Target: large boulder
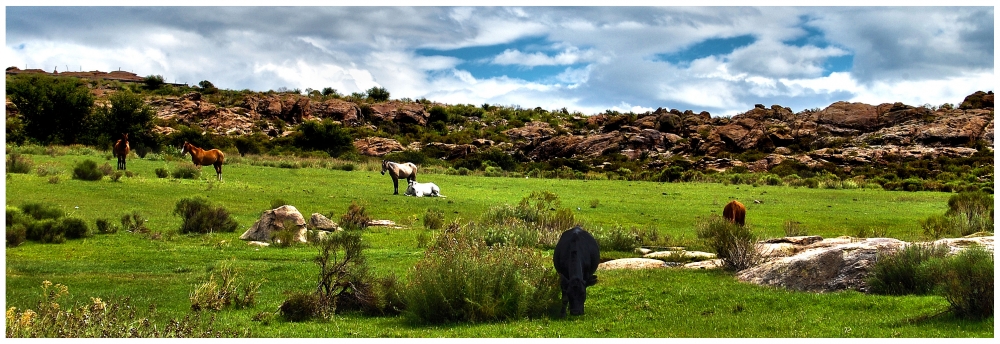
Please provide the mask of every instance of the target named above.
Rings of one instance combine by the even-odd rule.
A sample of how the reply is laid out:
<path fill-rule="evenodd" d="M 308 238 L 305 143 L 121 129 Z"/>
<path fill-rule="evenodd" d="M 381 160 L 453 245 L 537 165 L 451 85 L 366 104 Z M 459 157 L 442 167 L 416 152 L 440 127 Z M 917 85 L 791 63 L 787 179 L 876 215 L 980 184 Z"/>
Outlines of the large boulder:
<path fill-rule="evenodd" d="M 354 103 L 338 99 L 331 99 L 320 102 L 314 102 L 310 103 L 312 115 L 322 118 L 328 118 L 339 121 L 348 126 L 355 126 L 361 124 L 359 119 L 361 111 L 359 107 Z"/>
<path fill-rule="evenodd" d="M 768 240 L 760 242 L 759 247 L 764 258 L 769 260 L 764 263 L 739 272 L 736 277 L 742 281 L 761 285 L 778 286 L 796 291 L 826 292 L 851 289 L 863 292 L 867 290 L 866 279 L 877 255 L 895 252 L 912 243 L 889 238 L 874 238 L 862 239 L 847 237 L 824 239 L 814 236 L 803 236 Z M 970 236 L 962 238 L 937 239 L 933 244 L 948 246 L 950 254 L 955 254 L 964 249 L 974 245 L 980 245 L 993 252 L 993 236 Z"/>
<path fill-rule="evenodd" d="M 309 220 L 309 226 L 316 229 L 326 231 L 334 231 L 341 230 L 338 225 L 323 215 L 319 213 L 313 213 Z"/>
<path fill-rule="evenodd" d="M 818 245 L 789 257 L 779 258 L 739 272 L 736 277 L 742 281 L 763 285 L 778 286 L 797 291 L 825 292 L 848 289 L 865 291 L 867 287 L 865 280 L 869 268 L 874 262 L 878 252 L 893 251 L 902 248 L 906 243 L 897 239 L 883 238 L 871 238 L 830 245 Z"/>
<path fill-rule="evenodd" d="M 598 270 L 641 269 L 662 268 L 667 267 L 667 263 L 658 259 L 642 258 L 623 258 L 621 259 L 617 259 L 604 262 L 598 265 Z"/>
<path fill-rule="evenodd" d="M 389 138 L 373 137 L 367 137 L 353 141 L 353 143 L 360 154 L 371 156 L 383 156 L 391 152 L 401 151 L 405 148 L 397 141 Z"/>
<path fill-rule="evenodd" d="M 240 236 L 240 240 L 270 242 L 274 232 L 287 230 L 296 232 L 293 240 L 304 243 L 307 242 L 306 231 L 306 222 L 302 215 L 294 206 L 288 205 L 283 206 L 270 210 L 265 211 L 259 220 L 254 223 L 249 229 Z"/>
<path fill-rule="evenodd" d="M 378 103 L 370 105 L 372 112 L 372 117 L 386 122 L 407 123 L 416 124 L 422 126 L 426 126 L 429 118 L 429 113 L 424 110 L 424 106 L 419 103 L 412 103 L 396 101 L 390 101 L 388 102 Z"/>

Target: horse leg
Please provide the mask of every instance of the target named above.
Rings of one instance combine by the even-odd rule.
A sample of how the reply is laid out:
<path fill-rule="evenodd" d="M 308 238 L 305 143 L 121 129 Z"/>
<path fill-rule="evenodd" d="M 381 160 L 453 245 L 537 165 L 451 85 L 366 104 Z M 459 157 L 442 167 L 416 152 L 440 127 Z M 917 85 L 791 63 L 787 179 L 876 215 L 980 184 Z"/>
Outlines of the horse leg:
<path fill-rule="evenodd" d="M 222 181 L 222 165 L 220 164 L 216 165 L 215 164 L 216 173 L 217 171 L 217 176 L 219 181 Z"/>
<path fill-rule="evenodd" d="M 392 176 L 392 178 L 394 186 L 394 195 L 398 195 L 398 179 L 396 176 Z"/>

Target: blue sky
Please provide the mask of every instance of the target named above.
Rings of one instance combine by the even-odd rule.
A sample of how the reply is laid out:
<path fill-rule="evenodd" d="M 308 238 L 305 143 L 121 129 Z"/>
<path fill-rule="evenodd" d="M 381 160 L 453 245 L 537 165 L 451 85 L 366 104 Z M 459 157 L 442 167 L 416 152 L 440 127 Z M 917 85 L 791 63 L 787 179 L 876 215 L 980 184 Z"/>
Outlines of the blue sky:
<path fill-rule="evenodd" d="M 375 86 L 388 88 L 393 98 L 423 98 L 446 103 L 515 105 L 596 113 L 610 110 L 643 112 L 661 107 L 730 116 L 749 110 L 756 104 L 789 106 L 795 111 L 825 107 L 838 100 L 875 104 L 900 101 L 911 105 L 957 103 L 976 90 L 994 90 L 994 7 L 513 7 L 18 7 L 5 7 L 6 66 L 66 70 L 129 70 L 141 75 L 161 74 L 169 81 L 193 84 L 206 79 L 223 88 L 256 90 L 333 87 L 345 95 Z"/>

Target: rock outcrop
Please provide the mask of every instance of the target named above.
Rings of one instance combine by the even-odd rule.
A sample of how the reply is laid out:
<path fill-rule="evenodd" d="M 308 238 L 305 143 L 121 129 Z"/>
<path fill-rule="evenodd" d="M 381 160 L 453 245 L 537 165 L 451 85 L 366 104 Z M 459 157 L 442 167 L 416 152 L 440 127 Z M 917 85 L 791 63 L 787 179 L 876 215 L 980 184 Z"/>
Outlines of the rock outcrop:
<path fill-rule="evenodd" d="M 301 214 L 294 206 L 288 205 L 283 206 L 270 210 L 265 211 L 260 218 L 246 231 L 239 237 L 242 240 L 266 242 L 271 242 L 274 233 L 280 231 L 295 231 L 293 240 L 304 243 L 307 242 L 306 233 L 306 222 Z"/>
<path fill-rule="evenodd" d="M 371 156 L 383 156 L 386 154 L 397 151 L 402 151 L 404 148 L 399 142 L 393 139 L 377 137 L 369 137 L 353 141 L 354 145 L 360 154 Z"/>

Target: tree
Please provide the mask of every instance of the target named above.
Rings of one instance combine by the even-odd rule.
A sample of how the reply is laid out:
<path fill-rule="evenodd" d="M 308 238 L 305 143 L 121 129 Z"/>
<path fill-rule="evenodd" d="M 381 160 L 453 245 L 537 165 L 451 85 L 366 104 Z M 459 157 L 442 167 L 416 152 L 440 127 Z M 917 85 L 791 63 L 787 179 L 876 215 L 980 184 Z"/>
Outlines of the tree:
<path fill-rule="evenodd" d="M 87 130 L 87 125 L 94 102 L 94 97 L 81 79 L 53 77 L 42 75 L 10 76 L 7 81 L 7 96 L 18 110 L 24 127 L 24 132 L 27 137 L 43 144 L 56 143 L 68 144 L 77 142 Z"/>
<path fill-rule="evenodd" d="M 353 142 L 349 133 L 338 124 L 328 119 L 321 121 L 306 121 L 299 125 L 298 131 L 295 135 L 293 142 L 297 146 L 304 149 L 321 150 L 329 153 L 331 157 L 337 157 L 353 148 Z"/>
<path fill-rule="evenodd" d="M 339 94 L 334 88 L 330 87 L 326 87 L 322 89 L 322 95 L 325 96 L 334 96 L 335 98 L 339 98 Z"/>
<path fill-rule="evenodd" d="M 198 83 L 198 84 L 200 88 L 207 89 L 216 88 L 214 85 L 214 84 L 207 80 L 203 80 Z"/>
<path fill-rule="evenodd" d="M 145 103 L 142 96 L 125 89 L 112 93 L 108 98 L 108 104 L 97 108 L 95 112 L 95 133 L 98 143 L 106 144 L 115 140 L 124 133 L 129 133 L 130 143 L 134 149 L 157 146 L 157 141 L 152 131 L 155 111 Z"/>
<path fill-rule="evenodd" d="M 163 76 L 159 75 L 150 75 L 143 78 L 143 82 L 146 88 L 150 90 L 156 90 L 163 86 L 165 83 Z"/>
<path fill-rule="evenodd" d="M 377 102 L 381 102 L 388 101 L 390 97 L 389 91 L 384 88 L 380 87 L 372 87 L 366 91 L 367 98 L 371 99 Z"/>

